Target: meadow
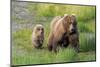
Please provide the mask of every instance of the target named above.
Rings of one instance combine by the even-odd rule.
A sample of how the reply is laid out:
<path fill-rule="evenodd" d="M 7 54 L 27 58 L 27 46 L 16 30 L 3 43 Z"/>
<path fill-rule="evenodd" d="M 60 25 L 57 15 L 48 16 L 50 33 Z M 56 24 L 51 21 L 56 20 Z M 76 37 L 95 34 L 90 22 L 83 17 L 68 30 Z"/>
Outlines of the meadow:
<path fill-rule="evenodd" d="M 19 65 L 36 64 L 40 64 L 57 63 L 61 63 L 74 62 L 91 61 L 95 61 L 96 59 L 96 25 L 96 20 L 95 16 L 96 8 L 95 6 L 90 6 L 76 5 L 58 4 L 53 4 L 47 3 L 49 4 L 44 3 L 40 3 L 24 2 L 17 2 L 13 1 L 12 4 L 12 16 L 11 14 L 12 22 L 11 21 L 12 29 L 12 33 L 11 31 L 12 37 L 11 47 L 12 51 L 12 65 Z M 78 53 L 74 51 L 75 50 L 69 47 L 65 49 L 59 48 L 59 50 L 57 54 L 53 53 L 54 52 L 49 52 L 47 48 L 47 41 L 50 30 L 50 23 L 52 19 L 56 16 L 63 16 L 65 14 L 75 14 L 77 18 L 78 23 L 79 35 L 80 52 Z M 43 24 L 45 28 L 45 38 L 43 46 L 45 48 L 41 49 L 37 49 L 33 48 L 31 41 L 32 30 L 35 24 Z"/>

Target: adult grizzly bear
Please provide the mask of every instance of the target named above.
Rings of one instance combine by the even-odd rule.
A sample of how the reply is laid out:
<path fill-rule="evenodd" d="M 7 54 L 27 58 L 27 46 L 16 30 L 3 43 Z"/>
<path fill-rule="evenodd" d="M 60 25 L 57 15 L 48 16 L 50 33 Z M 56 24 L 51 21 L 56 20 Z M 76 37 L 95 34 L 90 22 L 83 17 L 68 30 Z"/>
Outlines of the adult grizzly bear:
<path fill-rule="evenodd" d="M 41 48 L 43 44 L 44 38 L 44 29 L 43 25 L 39 24 L 37 24 L 34 28 L 32 34 L 32 43 L 35 48 Z"/>
<path fill-rule="evenodd" d="M 71 46 L 75 48 L 76 51 L 79 51 L 79 39 L 78 35 L 79 37 L 77 29 L 77 23 L 75 15 L 69 15 L 65 14 L 62 18 L 58 16 L 59 17 L 55 17 L 51 23 L 51 29 L 48 40 L 48 48 L 50 51 L 54 50 L 52 51 L 57 52 L 57 47 L 59 44 L 65 47 L 67 47 L 70 43 L 71 45 Z M 57 21 L 54 21 L 55 20 Z"/>

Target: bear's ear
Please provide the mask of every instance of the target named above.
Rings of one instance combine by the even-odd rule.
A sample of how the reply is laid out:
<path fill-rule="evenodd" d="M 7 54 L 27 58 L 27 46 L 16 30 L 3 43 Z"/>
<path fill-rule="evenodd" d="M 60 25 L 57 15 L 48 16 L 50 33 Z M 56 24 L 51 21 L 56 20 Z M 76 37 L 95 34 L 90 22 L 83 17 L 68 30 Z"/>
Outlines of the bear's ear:
<path fill-rule="evenodd" d="M 77 15 L 73 14 L 71 15 L 75 23 L 77 24 L 77 21 L 76 16 Z"/>
<path fill-rule="evenodd" d="M 63 19 L 66 20 L 67 20 L 68 14 L 64 14 L 64 15 Z"/>
<path fill-rule="evenodd" d="M 74 14 L 72 14 L 72 17 L 76 19 L 76 15 Z"/>
<path fill-rule="evenodd" d="M 64 14 L 63 18 L 62 19 L 64 26 L 66 27 L 67 24 L 69 20 L 69 15 L 68 14 Z"/>

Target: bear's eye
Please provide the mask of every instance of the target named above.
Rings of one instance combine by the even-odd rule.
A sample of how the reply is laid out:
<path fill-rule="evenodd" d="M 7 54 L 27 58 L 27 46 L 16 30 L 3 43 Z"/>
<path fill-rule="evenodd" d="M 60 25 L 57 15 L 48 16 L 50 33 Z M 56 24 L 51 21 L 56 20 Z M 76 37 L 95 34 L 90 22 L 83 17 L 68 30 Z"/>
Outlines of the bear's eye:
<path fill-rule="evenodd" d="M 76 22 L 74 22 L 73 25 L 76 25 Z"/>
<path fill-rule="evenodd" d="M 42 28 L 41 30 L 43 31 L 45 29 Z"/>

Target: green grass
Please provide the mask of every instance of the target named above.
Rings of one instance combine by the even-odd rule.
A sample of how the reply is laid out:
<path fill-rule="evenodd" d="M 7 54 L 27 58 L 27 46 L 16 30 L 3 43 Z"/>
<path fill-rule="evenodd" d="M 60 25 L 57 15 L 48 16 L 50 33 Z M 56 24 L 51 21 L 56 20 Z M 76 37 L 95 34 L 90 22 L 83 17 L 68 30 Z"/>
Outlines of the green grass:
<path fill-rule="evenodd" d="M 82 22 L 78 21 L 78 26 L 79 32 L 84 32 L 85 33 L 86 32 L 91 33 L 95 33 L 95 28 L 96 22 L 95 24 L 95 19 L 87 21 L 84 22 L 83 20 Z"/>
<path fill-rule="evenodd" d="M 83 33 L 81 34 L 80 35 L 80 51 L 95 51 L 96 49 L 95 50 L 96 47 L 96 42 L 95 41 L 96 37 L 95 39 L 95 34 L 91 33 Z"/>
<path fill-rule="evenodd" d="M 29 3 L 28 10 L 29 8 L 30 13 L 33 13 L 33 10 L 37 15 L 38 16 L 43 16 L 47 17 L 56 16 L 58 15 L 63 16 L 65 14 L 76 14 L 77 17 L 79 21 L 85 21 L 95 18 L 95 7 L 93 6 L 85 6 L 73 5 L 75 6 L 71 5 L 67 5 L 61 4 L 63 5 L 55 4 L 45 4 L 41 3 L 39 4 L 33 3 Z"/>
<path fill-rule="evenodd" d="M 33 64 L 40 64 L 53 63 L 68 62 L 83 61 L 91 61 L 95 60 L 95 52 L 85 53 L 86 52 L 82 53 L 78 53 L 80 54 L 76 53 L 73 49 L 71 49 L 67 48 L 69 49 L 60 50 L 57 54 L 53 53 L 47 51 L 47 49 L 38 50 L 34 49 L 33 50 L 32 52 L 23 53 L 22 55 L 16 55 L 16 52 L 12 58 L 13 60 L 12 59 L 12 64 L 16 65 L 20 65 Z"/>
<path fill-rule="evenodd" d="M 12 34 L 15 36 L 12 37 L 14 45 L 12 46 L 16 45 L 14 46 L 17 46 L 23 49 L 28 51 L 32 50 L 31 40 L 31 36 L 32 30 L 28 29 L 22 29 L 24 30 L 17 31 Z"/>
<path fill-rule="evenodd" d="M 84 53 L 79 53 L 80 62 L 81 61 L 95 61 L 96 59 L 96 57 L 95 52 L 84 52 L 86 53 L 82 52 Z"/>

